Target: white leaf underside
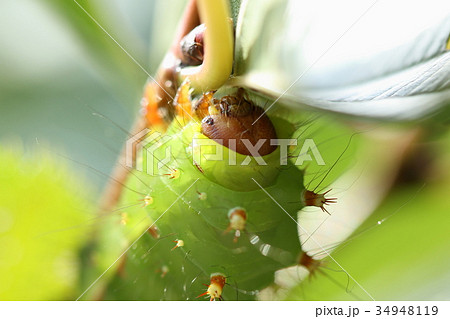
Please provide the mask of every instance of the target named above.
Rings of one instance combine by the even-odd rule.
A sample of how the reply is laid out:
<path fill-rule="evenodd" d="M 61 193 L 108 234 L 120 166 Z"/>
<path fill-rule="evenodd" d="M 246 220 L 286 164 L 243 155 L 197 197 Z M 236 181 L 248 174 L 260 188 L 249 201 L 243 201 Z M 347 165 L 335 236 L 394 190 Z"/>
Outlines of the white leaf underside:
<path fill-rule="evenodd" d="M 237 81 L 241 84 L 276 98 L 283 94 L 281 102 L 293 107 L 310 107 L 359 116 L 385 119 L 408 120 L 419 118 L 447 104 L 450 99 L 450 52 L 445 48 L 450 34 L 450 3 L 446 1 L 411 2 L 407 1 L 356 1 L 350 0 L 342 2 L 326 1 L 303 1 L 275 0 L 263 3 L 253 0 L 243 2 L 236 32 L 237 36 L 236 50 L 237 62 L 245 66 L 245 70 L 236 68 L 240 76 Z"/>

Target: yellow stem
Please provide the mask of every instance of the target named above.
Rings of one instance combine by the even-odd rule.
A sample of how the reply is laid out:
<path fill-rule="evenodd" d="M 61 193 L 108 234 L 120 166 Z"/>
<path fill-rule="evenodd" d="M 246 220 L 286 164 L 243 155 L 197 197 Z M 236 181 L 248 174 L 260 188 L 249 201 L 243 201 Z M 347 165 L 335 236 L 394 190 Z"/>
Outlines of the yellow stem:
<path fill-rule="evenodd" d="M 227 80 L 231 74 L 233 59 L 233 29 L 230 20 L 230 10 L 228 0 L 197 0 L 197 6 L 201 22 L 205 24 L 206 28 L 204 38 L 204 58 L 201 66 L 185 68 L 180 72 L 183 79 L 187 77 L 190 79 L 192 87 L 198 92 L 204 92 L 220 88 Z"/>

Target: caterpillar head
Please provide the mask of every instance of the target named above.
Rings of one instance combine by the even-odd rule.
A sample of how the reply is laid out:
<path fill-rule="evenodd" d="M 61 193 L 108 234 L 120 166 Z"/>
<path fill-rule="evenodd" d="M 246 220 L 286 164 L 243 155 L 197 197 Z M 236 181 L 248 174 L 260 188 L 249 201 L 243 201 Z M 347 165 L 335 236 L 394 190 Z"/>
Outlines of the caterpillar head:
<path fill-rule="evenodd" d="M 202 119 L 202 130 L 203 134 L 213 140 L 242 155 L 254 155 L 251 151 L 251 146 L 256 145 L 260 145 L 258 148 L 258 154 L 262 156 L 272 153 L 277 147 L 270 144 L 270 140 L 278 138 L 275 129 L 270 119 L 264 114 L 264 110 L 244 98 L 237 96 L 225 96 L 218 100 L 214 99 L 212 105 L 208 108 L 209 114 Z"/>
<path fill-rule="evenodd" d="M 275 181 L 280 171 L 280 149 L 273 141 L 280 136 L 289 137 L 292 132 L 286 133 L 291 127 L 286 122 L 278 119 L 274 121 L 267 116 L 262 108 L 245 98 L 242 89 L 233 95 L 227 95 L 220 98 L 214 98 L 215 92 L 208 92 L 204 94 L 192 105 L 189 95 L 189 83 L 185 82 L 180 89 L 176 100 L 176 104 L 180 118 L 178 122 L 185 123 L 188 114 L 193 120 L 188 122 L 183 128 L 185 143 L 190 145 L 186 150 L 186 154 L 193 159 L 193 163 L 201 173 L 214 182 L 231 189 L 241 191 L 250 191 L 260 188 L 253 180 L 265 187 L 272 185 Z M 190 108 L 185 107 L 189 104 Z"/>

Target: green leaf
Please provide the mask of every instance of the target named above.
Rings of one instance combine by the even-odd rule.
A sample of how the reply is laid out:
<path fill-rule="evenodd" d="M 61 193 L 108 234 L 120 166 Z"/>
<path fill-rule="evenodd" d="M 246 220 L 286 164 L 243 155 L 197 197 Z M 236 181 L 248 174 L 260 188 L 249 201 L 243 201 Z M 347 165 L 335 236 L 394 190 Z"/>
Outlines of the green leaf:
<path fill-rule="evenodd" d="M 392 121 L 417 119 L 437 112 L 448 105 L 450 89 L 447 79 L 450 73 L 449 63 L 450 55 L 446 47 L 450 30 L 448 6 L 442 3 L 429 4 L 401 1 L 394 3 L 375 3 L 369 0 L 359 1 L 347 1 L 343 4 L 333 1 L 314 2 L 290 0 L 274 0 L 266 1 L 248 0 L 242 4 L 236 30 L 236 57 L 235 72 L 237 77 L 231 83 L 258 91 L 271 99 L 277 99 L 294 109 L 313 108 L 328 112 L 336 112 L 358 117 L 375 118 Z M 379 28 L 379 21 L 383 21 L 383 28 Z"/>

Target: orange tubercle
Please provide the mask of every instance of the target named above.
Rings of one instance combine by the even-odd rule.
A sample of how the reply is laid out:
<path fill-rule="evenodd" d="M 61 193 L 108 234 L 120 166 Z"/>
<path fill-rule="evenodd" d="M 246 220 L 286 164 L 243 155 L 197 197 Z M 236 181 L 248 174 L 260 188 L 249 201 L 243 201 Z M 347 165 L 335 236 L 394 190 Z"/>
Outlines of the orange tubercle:
<path fill-rule="evenodd" d="M 180 171 L 177 169 L 171 169 L 171 172 L 166 174 L 164 174 L 162 175 L 169 176 L 169 179 L 176 179 L 180 177 Z"/>
<path fill-rule="evenodd" d="M 174 104 L 176 111 L 176 116 L 184 120 L 184 122 L 189 122 L 193 117 L 192 103 L 190 96 L 190 82 L 187 78 L 178 90 L 176 95 L 174 99 Z M 184 124 L 186 123 L 181 123 Z"/>
<path fill-rule="evenodd" d="M 141 106 L 148 124 L 148 127 L 152 127 L 159 131 L 163 131 L 167 128 L 167 124 L 164 119 L 161 109 L 159 107 L 159 102 L 158 93 L 156 87 L 156 83 L 152 82 L 148 82 L 145 87 L 144 91 L 144 95 L 141 101 Z"/>
<path fill-rule="evenodd" d="M 226 278 L 223 274 L 219 273 L 213 273 L 210 278 L 210 283 L 209 285 L 203 284 L 208 287 L 206 292 L 203 293 L 196 297 L 198 298 L 202 296 L 209 295 L 210 297 L 210 301 L 213 301 L 217 299 L 222 300 L 223 287 L 225 286 L 226 282 Z"/>
<path fill-rule="evenodd" d="M 302 200 L 305 206 L 313 206 L 320 207 L 323 212 L 325 212 L 330 215 L 329 211 L 323 206 L 325 205 L 334 204 L 332 203 L 337 203 L 337 198 L 326 198 L 326 196 L 325 195 L 331 191 L 331 189 L 321 194 L 316 193 L 313 191 L 305 190 L 302 194 Z"/>
<path fill-rule="evenodd" d="M 317 260 L 308 255 L 307 253 L 303 252 L 299 259 L 299 265 L 301 265 L 305 267 L 309 271 L 311 275 L 314 275 L 315 271 L 321 266 L 322 262 L 323 261 Z"/>
<path fill-rule="evenodd" d="M 177 240 L 172 241 L 176 243 L 176 245 L 171 249 L 172 251 L 179 247 L 183 247 L 184 245 L 184 241 L 182 240 L 177 239 Z"/>
<path fill-rule="evenodd" d="M 143 206 L 141 207 L 146 207 L 152 204 L 153 202 L 153 197 L 149 196 L 151 195 L 147 195 L 143 198 L 145 199 L 142 199 L 143 203 Z"/>
<path fill-rule="evenodd" d="M 213 96 L 215 92 L 216 91 L 209 91 L 211 92 L 204 93 L 200 99 L 197 102 L 194 108 L 195 113 L 197 117 L 201 120 L 205 117 L 209 115 L 209 107 L 213 106 L 214 105 L 213 100 Z"/>
<path fill-rule="evenodd" d="M 235 207 L 228 212 L 229 224 L 228 228 L 225 231 L 225 233 L 232 231 L 230 230 L 235 230 L 235 236 L 233 240 L 235 243 L 239 239 L 241 232 L 245 229 L 247 217 L 246 210 L 240 207 Z"/>

